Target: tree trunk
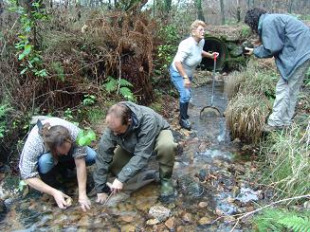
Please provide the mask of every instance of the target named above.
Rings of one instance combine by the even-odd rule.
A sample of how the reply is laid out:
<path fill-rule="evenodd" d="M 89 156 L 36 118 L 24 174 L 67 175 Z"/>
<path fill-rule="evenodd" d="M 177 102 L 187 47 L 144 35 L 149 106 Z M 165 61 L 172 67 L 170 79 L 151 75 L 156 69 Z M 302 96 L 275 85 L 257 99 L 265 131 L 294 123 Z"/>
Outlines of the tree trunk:
<path fill-rule="evenodd" d="M 220 0 L 221 15 L 221 23 L 224 24 L 225 24 L 225 15 L 224 4 L 224 0 Z"/>
<path fill-rule="evenodd" d="M 197 18 L 200 20 L 205 21 L 205 19 L 202 8 L 202 0 L 196 0 L 197 15 Z"/>
<path fill-rule="evenodd" d="M 164 2 L 164 6 L 166 13 L 169 13 L 171 9 L 172 1 L 173 0 L 165 0 Z"/>
<path fill-rule="evenodd" d="M 247 5 L 248 9 L 253 8 L 254 8 L 254 0 L 247 0 Z"/>
<path fill-rule="evenodd" d="M 236 4 L 237 2 L 237 13 L 236 11 L 237 20 L 238 24 L 241 20 L 241 11 L 240 2 L 241 1 L 237 0 Z"/>
<path fill-rule="evenodd" d="M 288 0 L 288 8 L 287 9 L 288 13 L 292 13 L 292 10 L 293 0 Z"/>
<path fill-rule="evenodd" d="M 3 0 L 0 0 L 0 15 L 3 13 L 4 9 L 4 5 Z"/>

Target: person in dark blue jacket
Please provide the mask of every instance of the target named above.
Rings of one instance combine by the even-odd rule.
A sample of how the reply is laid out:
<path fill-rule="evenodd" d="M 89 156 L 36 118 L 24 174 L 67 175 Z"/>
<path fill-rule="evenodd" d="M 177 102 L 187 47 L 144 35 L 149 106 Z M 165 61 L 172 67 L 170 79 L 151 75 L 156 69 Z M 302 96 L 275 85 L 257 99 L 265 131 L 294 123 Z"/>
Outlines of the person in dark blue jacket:
<path fill-rule="evenodd" d="M 302 84 L 310 65 L 310 28 L 301 21 L 292 16 L 284 14 L 269 14 L 264 9 L 255 8 L 247 11 L 245 18 L 245 23 L 249 25 L 253 32 L 259 35 L 261 45 L 253 49 L 251 48 L 246 48 L 248 55 L 254 54 L 257 58 L 267 58 L 274 57 L 275 61 L 281 77 L 278 82 L 276 88 L 276 98 L 273 107 L 273 111 L 268 120 L 265 130 L 272 130 L 276 128 L 281 128 L 289 126 L 294 115 L 299 90 Z"/>

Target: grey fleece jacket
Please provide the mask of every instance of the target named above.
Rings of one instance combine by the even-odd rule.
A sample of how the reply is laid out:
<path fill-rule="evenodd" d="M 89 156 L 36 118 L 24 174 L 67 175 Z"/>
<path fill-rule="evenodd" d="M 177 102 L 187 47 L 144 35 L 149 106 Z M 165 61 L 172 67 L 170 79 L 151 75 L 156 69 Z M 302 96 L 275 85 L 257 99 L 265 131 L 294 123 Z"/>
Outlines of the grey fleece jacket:
<path fill-rule="evenodd" d="M 254 49 L 254 55 L 259 58 L 275 57 L 275 61 L 281 76 L 283 79 L 288 80 L 297 68 L 306 61 L 310 59 L 310 28 L 300 21 L 295 18 L 295 17 L 283 14 L 262 14 L 259 20 L 258 32 L 262 42 L 262 45 Z"/>
<path fill-rule="evenodd" d="M 122 102 L 128 107 L 129 107 L 132 113 L 132 123 L 124 135 L 115 135 L 108 127 L 104 132 L 100 140 L 96 158 L 96 164 L 94 174 L 95 188 L 98 193 L 103 192 L 106 187 L 109 166 L 112 162 L 115 148 L 118 145 L 133 155 L 129 162 L 124 166 L 116 178 L 123 183 L 127 182 L 131 178 L 139 171 L 145 167 L 154 150 L 156 139 L 159 134 L 162 130 L 169 129 L 170 126 L 164 118 L 148 107 L 138 105 L 131 102 Z"/>

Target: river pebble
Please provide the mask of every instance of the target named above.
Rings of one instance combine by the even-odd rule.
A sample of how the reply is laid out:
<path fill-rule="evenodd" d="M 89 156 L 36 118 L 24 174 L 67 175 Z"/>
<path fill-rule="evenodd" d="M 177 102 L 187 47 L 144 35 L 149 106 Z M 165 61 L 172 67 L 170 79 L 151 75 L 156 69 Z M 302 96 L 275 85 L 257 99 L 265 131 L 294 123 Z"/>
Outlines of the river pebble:
<path fill-rule="evenodd" d="M 188 222 L 192 222 L 192 214 L 188 213 L 185 213 L 182 218 L 184 220 L 182 221 Z"/>
<path fill-rule="evenodd" d="M 206 202 L 201 202 L 197 205 L 201 208 L 206 208 L 208 205 L 208 203 Z"/>
<path fill-rule="evenodd" d="M 126 225 L 121 227 L 121 232 L 135 232 L 136 231 L 136 227 L 133 225 Z"/>
<path fill-rule="evenodd" d="M 199 224 L 201 225 L 205 225 L 210 224 L 212 223 L 212 219 L 208 217 L 203 217 L 199 220 Z"/>
<path fill-rule="evenodd" d="M 171 210 L 166 208 L 163 206 L 157 205 L 159 206 L 154 206 L 150 208 L 149 213 L 150 216 L 157 219 L 161 222 L 167 219 L 170 215 Z"/>
<path fill-rule="evenodd" d="M 149 225 L 155 225 L 161 222 L 159 220 L 155 218 L 156 219 L 151 219 L 147 220 L 146 224 Z"/>
<path fill-rule="evenodd" d="M 174 230 L 176 225 L 176 219 L 173 217 L 169 218 L 165 223 L 165 224 L 170 230 Z"/>

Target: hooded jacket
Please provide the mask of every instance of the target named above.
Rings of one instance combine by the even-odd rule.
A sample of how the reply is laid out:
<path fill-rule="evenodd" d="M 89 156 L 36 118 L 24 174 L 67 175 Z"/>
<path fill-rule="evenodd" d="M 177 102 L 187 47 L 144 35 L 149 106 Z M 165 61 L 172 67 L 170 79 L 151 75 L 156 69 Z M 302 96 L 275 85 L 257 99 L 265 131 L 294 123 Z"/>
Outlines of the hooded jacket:
<path fill-rule="evenodd" d="M 113 159 L 114 151 L 117 145 L 133 155 L 129 162 L 126 164 L 118 174 L 117 179 L 123 183 L 127 182 L 131 178 L 139 171 L 145 167 L 154 150 L 156 139 L 159 134 L 162 130 L 169 129 L 170 126 L 164 118 L 153 110 L 147 107 L 138 105 L 131 102 L 121 102 L 130 108 L 132 114 L 130 126 L 124 134 L 120 135 L 115 135 L 108 127 L 104 132 L 100 140 L 96 160 L 96 165 L 94 173 L 95 188 L 98 193 L 103 192 L 106 187 L 109 166 Z"/>

